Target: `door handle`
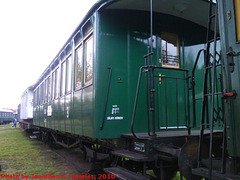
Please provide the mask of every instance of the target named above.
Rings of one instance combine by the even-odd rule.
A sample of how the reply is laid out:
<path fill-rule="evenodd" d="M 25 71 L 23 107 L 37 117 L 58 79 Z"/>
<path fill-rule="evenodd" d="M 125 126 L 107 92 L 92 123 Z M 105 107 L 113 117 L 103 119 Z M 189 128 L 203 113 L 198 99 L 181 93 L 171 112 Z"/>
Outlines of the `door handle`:
<path fill-rule="evenodd" d="M 166 77 L 164 76 L 166 75 L 162 75 L 160 72 L 159 74 L 159 84 L 163 83 L 162 82 L 162 78 Z"/>

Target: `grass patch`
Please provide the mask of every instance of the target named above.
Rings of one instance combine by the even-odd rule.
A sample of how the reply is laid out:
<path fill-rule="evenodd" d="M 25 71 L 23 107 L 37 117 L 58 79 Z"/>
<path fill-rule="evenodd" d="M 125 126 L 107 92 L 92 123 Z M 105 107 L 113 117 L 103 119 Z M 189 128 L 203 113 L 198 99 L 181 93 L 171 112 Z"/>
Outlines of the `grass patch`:
<path fill-rule="evenodd" d="M 63 166 L 68 167 L 67 163 L 63 160 L 59 160 L 59 157 L 55 154 L 53 152 L 51 153 L 47 146 L 43 145 L 43 143 L 35 140 L 31 140 L 27 134 L 19 128 L 12 128 L 10 123 L 9 125 L 0 125 L 0 163 L 2 170 L 0 173 L 0 175 L 5 174 L 14 175 L 12 174 L 19 175 L 23 174 L 25 175 L 29 175 L 33 174 L 38 175 L 44 175 L 48 174 L 53 175 L 59 175 L 66 174 L 66 167 L 63 171 Z"/>

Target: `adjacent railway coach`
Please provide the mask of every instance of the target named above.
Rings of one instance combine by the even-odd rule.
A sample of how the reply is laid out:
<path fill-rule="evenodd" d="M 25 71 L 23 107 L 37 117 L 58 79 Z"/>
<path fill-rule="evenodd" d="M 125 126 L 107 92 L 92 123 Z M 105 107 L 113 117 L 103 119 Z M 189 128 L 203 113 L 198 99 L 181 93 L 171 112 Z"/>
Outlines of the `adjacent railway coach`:
<path fill-rule="evenodd" d="M 8 124 L 12 122 L 13 121 L 15 117 L 13 111 L 10 110 L 0 109 L 0 124 Z"/>
<path fill-rule="evenodd" d="M 19 124 L 21 128 L 27 130 L 27 129 L 31 129 L 31 125 L 33 124 L 33 88 L 35 87 L 31 86 L 30 85 L 24 92 L 21 97 L 21 102 L 19 106 L 18 105 L 18 110 Z"/>

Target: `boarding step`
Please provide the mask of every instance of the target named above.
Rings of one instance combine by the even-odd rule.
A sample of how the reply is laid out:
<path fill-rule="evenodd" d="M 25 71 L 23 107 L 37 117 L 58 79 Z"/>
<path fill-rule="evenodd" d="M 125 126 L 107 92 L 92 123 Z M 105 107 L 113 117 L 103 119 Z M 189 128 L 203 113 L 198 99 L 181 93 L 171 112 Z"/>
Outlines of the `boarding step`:
<path fill-rule="evenodd" d="M 212 179 L 223 180 L 240 180 L 239 174 L 238 176 L 229 174 L 222 174 L 221 172 L 214 170 L 212 170 Z M 196 169 L 192 169 L 192 174 L 197 175 L 199 176 L 208 178 L 209 174 L 209 169 L 205 168 L 198 168 Z"/>
<path fill-rule="evenodd" d="M 149 162 L 153 161 L 157 159 L 157 158 L 156 154 L 155 156 L 153 155 L 148 155 L 141 153 L 139 153 L 123 149 L 124 150 L 117 150 L 112 152 L 112 154 L 120 157 L 127 158 L 134 161 L 139 162 Z"/>
<path fill-rule="evenodd" d="M 108 173 L 109 174 L 113 174 L 115 175 L 117 179 L 122 180 L 149 180 L 149 179 L 140 174 L 138 174 L 128 170 L 121 167 L 111 167 L 109 168 L 104 168 L 104 172 Z"/>

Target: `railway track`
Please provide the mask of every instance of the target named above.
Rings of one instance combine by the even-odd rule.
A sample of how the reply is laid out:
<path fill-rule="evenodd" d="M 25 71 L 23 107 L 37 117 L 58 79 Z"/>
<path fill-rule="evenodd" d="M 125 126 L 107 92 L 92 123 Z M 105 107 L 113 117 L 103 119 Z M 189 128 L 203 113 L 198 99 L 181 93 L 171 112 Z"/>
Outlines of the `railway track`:
<path fill-rule="evenodd" d="M 65 160 L 71 167 L 81 174 L 87 174 L 91 167 L 91 163 L 83 159 L 81 150 L 79 148 L 75 148 L 69 149 L 62 148 L 60 149 L 49 149 L 49 151 L 51 151 L 61 158 Z"/>

